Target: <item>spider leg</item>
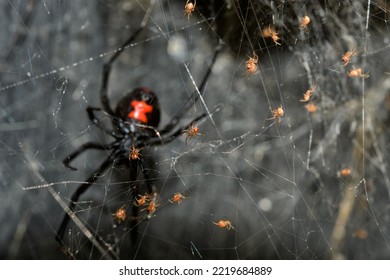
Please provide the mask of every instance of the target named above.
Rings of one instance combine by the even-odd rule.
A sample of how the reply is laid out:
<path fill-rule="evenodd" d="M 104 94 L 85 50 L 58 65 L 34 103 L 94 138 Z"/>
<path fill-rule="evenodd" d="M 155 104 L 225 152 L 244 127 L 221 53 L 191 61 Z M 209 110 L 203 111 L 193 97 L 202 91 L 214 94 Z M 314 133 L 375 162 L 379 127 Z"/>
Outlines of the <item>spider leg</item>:
<path fill-rule="evenodd" d="M 139 28 L 120 46 L 103 66 L 102 77 L 102 82 L 100 90 L 100 97 L 103 108 L 109 115 L 114 115 L 114 111 L 110 107 L 108 96 L 108 83 L 112 65 L 114 62 L 123 51 L 128 48 L 131 43 L 132 43 L 145 27 L 150 16 L 154 4 L 153 1 L 147 10 Z"/>
<path fill-rule="evenodd" d="M 165 137 L 154 137 L 150 138 L 142 143 L 143 146 L 152 146 L 163 145 L 168 143 L 172 141 L 181 135 L 197 122 L 202 119 L 206 117 L 208 115 L 205 113 L 196 118 L 186 125 L 177 129 L 176 131 L 169 135 Z"/>
<path fill-rule="evenodd" d="M 84 184 L 82 184 L 77 188 L 76 192 L 72 195 L 71 200 L 68 206 L 69 208 L 62 221 L 59 228 L 58 229 L 55 239 L 61 244 L 59 245 L 63 245 L 63 237 L 67 226 L 71 217 L 71 215 L 75 215 L 74 210 L 76 203 L 81 195 L 98 179 L 100 174 L 104 172 L 113 162 L 114 158 L 114 155 L 110 155 L 110 156 L 106 158 L 104 162 L 91 174 Z"/>
<path fill-rule="evenodd" d="M 106 63 L 105 62 L 103 66 L 102 79 L 102 83 L 100 91 L 100 97 L 103 108 L 109 115 L 114 115 L 114 111 L 111 108 L 108 97 L 108 83 L 112 65 L 119 56 L 134 40 L 140 33 L 143 29 L 146 23 L 145 24 L 141 24 L 141 26 L 122 44 L 114 53 Z"/>
<path fill-rule="evenodd" d="M 77 168 L 70 166 L 71 161 L 72 161 L 81 154 L 85 151 L 90 149 L 103 150 L 107 150 L 111 148 L 113 146 L 111 145 L 105 145 L 97 143 L 89 142 L 82 144 L 76 151 L 66 157 L 63 161 L 63 164 L 68 168 L 72 170 L 77 170 Z"/>
<path fill-rule="evenodd" d="M 185 102 L 184 104 L 179 111 L 175 114 L 171 120 L 160 132 L 161 135 L 168 133 L 178 124 L 182 116 L 190 109 L 193 104 L 195 104 L 200 97 L 200 95 L 203 95 L 205 87 L 212 70 L 212 68 L 216 60 L 218 55 L 222 48 L 222 43 L 220 42 L 216 48 L 216 50 L 211 60 L 210 66 L 209 66 L 207 71 L 201 82 L 201 83 L 198 89 L 191 94 Z"/>
<path fill-rule="evenodd" d="M 99 118 L 96 117 L 94 112 L 97 111 L 101 111 L 101 108 L 91 107 L 88 106 L 86 110 L 87 110 L 88 116 L 91 122 L 92 122 L 96 125 L 102 130 L 108 134 L 112 136 L 117 139 L 119 138 L 123 138 L 121 136 L 115 133 L 115 131 L 109 130 L 104 127 Z"/>

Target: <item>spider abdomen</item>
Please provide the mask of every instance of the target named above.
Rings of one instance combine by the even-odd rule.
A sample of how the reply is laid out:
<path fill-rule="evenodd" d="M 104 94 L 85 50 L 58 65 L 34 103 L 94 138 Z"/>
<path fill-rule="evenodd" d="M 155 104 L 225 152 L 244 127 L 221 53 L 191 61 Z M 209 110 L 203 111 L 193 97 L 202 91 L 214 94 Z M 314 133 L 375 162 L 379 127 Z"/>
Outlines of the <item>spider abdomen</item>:
<path fill-rule="evenodd" d="M 131 119 L 135 119 L 140 121 L 143 123 L 148 123 L 148 119 L 147 114 L 152 112 L 153 111 L 153 107 L 152 105 L 148 105 L 147 103 L 143 101 L 133 100 L 131 103 L 132 110 L 128 113 L 128 117 Z"/>
<path fill-rule="evenodd" d="M 157 128 L 160 120 L 160 112 L 158 100 L 156 95 L 151 89 L 144 87 L 134 89 L 119 101 L 116 110 L 117 115 L 119 115 L 122 120 L 131 122 L 135 121 L 150 126 Z"/>

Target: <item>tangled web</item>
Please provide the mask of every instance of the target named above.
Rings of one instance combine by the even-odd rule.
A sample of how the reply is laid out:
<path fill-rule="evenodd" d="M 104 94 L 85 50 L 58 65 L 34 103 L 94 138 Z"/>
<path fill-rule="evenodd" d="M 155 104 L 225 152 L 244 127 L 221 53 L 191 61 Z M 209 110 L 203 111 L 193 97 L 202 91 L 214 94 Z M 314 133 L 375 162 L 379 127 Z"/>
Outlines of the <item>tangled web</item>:
<path fill-rule="evenodd" d="M 2 2 L 0 20 L 5 29 L 0 35 L 1 176 L 0 257 L 11 259 L 41 259 L 74 257 L 80 259 L 130 258 L 147 259 L 388 259 L 390 255 L 390 181 L 388 169 L 389 158 L 390 91 L 388 1 L 317 1 L 245 0 L 197 1 L 193 12 L 186 13 L 184 0 L 155 1 L 151 0 L 91 1 L 50 1 L 22 0 Z M 160 127 L 168 122 L 189 96 L 203 95 L 181 120 L 184 124 L 205 112 L 208 117 L 195 124 L 200 132 L 192 137 L 183 136 L 168 144 L 141 150 L 158 193 L 156 211 L 149 216 L 141 205 L 137 218 L 132 211 L 135 201 L 133 185 L 143 194 L 145 179 L 141 171 L 133 181 L 125 166 L 113 163 L 78 200 L 65 234 L 66 256 L 53 238 L 74 192 L 108 155 L 106 151 L 87 151 L 72 163 L 78 171 L 70 170 L 63 165 L 63 160 L 84 143 L 91 141 L 104 144 L 113 140 L 89 120 L 85 111 L 88 106 L 101 107 L 99 96 L 103 64 L 145 19 L 146 24 L 140 35 L 126 49 L 115 64 L 109 80 L 109 98 L 113 107 L 128 91 L 140 86 L 152 88 L 158 96 L 162 113 Z M 196 92 L 217 48 L 223 44 L 203 92 Z M 112 117 L 102 111 L 98 116 L 109 128 Z M 114 216 L 118 209 L 126 209 L 126 216 L 120 219 Z M 175 202 L 174 194 L 182 194 L 181 203 Z"/>

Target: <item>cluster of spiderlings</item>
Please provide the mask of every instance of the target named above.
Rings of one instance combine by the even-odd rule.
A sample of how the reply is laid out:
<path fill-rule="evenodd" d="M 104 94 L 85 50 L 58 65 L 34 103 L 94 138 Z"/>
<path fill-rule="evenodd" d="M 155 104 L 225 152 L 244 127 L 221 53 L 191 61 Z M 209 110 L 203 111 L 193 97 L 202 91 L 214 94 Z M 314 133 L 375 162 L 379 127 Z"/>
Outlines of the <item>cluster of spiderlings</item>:
<path fill-rule="evenodd" d="M 282 44 L 279 42 L 280 38 L 277 33 L 274 26 L 269 25 L 262 29 L 261 35 L 265 38 L 271 38 L 277 46 Z M 249 59 L 245 62 L 246 68 L 246 73 L 250 75 L 255 74 L 258 70 L 258 60 L 259 62 L 258 55 L 253 51 L 253 57 L 249 57 Z M 284 115 L 284 110 L 282 106 L 280 106 L 272 111 L 272 119 L 276 119 L 278 123 L 279 123 Z M 309 17 L 306 15 L 301 18 L 300 26 L 303 31 L 306 31 L 311 21 Z M 305 102 L 309 101 L 315 89 L 315 86 L 305 93 L 303 99 L 300 101 Z M 318 109 L 315 104 L 310 103 L 305 106 L 309 112 L 314 112 Z"/>
<path fill-rule="evenodd" d="M 159 206 L 156 201 L 156 197 L 145 193 L 144 195 L 139 195 L 137 199 L 136 197 L 135 200 L 133 204 L 137 207 L 145 207 L 140 211 L 144 211 L 146 210 L 148 214 L 148 216 L 151 216 L 156 211 L 158 206 Z"/>
<path fill-rule="evenodd" d="M 354 67 L 348 71 L 347 74 L 348 76 L 353 78 L 356 77 L 365 78 L 369 77 L 368 73 L 363 73 L 363 69 L 359 67 L 360 68 L 354 68 Z M 351 60 L 353 56 L 357 56 L 358 54 L 357 50 L 356 49 L 352 49 L 354 50 L 348 51 L 343 55 L 341 60 L 343 63 L 343 65 L 344 67 L 348 65 Z"/>
<path fill-rule="evenodd" d="M 309 89 L 303 94 L 303 98 L 299 101 L 302 102 L 308 103 L 305 105 L 305 109 L 310 113 L 315 113 L 317 110 L 317 105 L 311 99 L 316 90 L 316 86 L 314 86 Z"/>

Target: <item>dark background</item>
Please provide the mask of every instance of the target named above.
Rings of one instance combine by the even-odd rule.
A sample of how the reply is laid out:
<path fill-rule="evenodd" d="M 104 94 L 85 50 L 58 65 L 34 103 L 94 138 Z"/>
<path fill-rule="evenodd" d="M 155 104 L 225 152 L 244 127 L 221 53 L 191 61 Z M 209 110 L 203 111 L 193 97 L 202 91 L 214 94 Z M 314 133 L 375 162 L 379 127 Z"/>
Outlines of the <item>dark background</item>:
<path fill-rule="evenodd" d="M 389 131 L 390 88 L 388 2 L 382 1 L 197 1 L 196 9 L 189 18 L 183 14 L 185 1 L 155 1 L 146 26 L 134 44 L 125 51 L 115 65 L 110 80 L 110 99 L 112 106 L 128 91 L 137 86 L 148 86 L 158 94 L 162 111 L 162 125 L 167 123 L 194 90 L 192 79 L 199 85 L 220 40 L 225 44 L 206 86 L 204 104 L 198 102 L 185 116 L 184 124 L 208 109 L 213 117 L 199 124 L 202 135 L 187 142 L 184 135 L 168 145 L 143 151 L 158 188 L 160 205 L 153 218 L 133 229 L 128 221 L 117 225 L 112 216 L 116 209 L 130 203 L 128 169 L 113 164 L 97 183 L 80 199 L 76 215 L 107 245 L 114 245 L 118 258 L 155 259 L 384 259 L 390 258 L 389 211 Z M 71 171 L 63 166 L 62 160 L 83 143 L 90 141 L 108 143 L 111 139 L 90 123 L 85 110 L 87 106 L 100 107 L 99 92 L 102 64 L 138 27 L 150 6 L 150 1 L 48 1 L 22 0 L 0 2 L 0 106 L 1 111 L 0 166 L 0 259 L 52 259 L 67 258 L 53 239 L 64 212 L 52 194 L 57 194 L 66 204 L 79 184 L 87 178 L 107 155 L 101 151 L 88 151 L 74 162 L 79 170 Z M 66 234 L 69 250 L 79 259 L 98 259 L 107 257 L 94 249 L 77 226 L 71 224 Z M 315 92 L 312 98 L 319 108 L 315 114 L 307 113 L 301 100 L 304 92 L 315 85 Z M 262 28 L 273 24 L 280 35 L 280 47 L 260 35 Z M 245 61 L 255 53 L 259 56 L 259 71 L 253 75 L 246 74 Z M 356 67 L 370 74 L 367 79 L 349 78 L 346 72 Z M 355 48 L 358 53 L 346 67 L 342 66 L 341 55 Z M 166 202 L 177 191 L 188 197 L 179 206 Z M 272 119 L 272 110 L 282 105 L 285 114 L 280 122 Z M 234 230 L 222 229 L 213 224 L 221 219 L 231 220 Z M 312 20 L 306 31 L 300 29 L 300 18 L 307 14 Z M 341 168 L 351 168 L 351 176 L 340 177 Z M 129 235 L 137 231 L 138 240 L 132 244 Z M 109 116 L 101 114 L 102 119 L 109 125 Z M 142 175 L 137 183 L 143 188 Z"/>

